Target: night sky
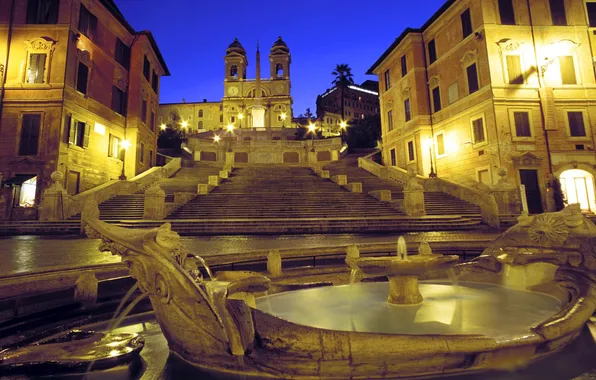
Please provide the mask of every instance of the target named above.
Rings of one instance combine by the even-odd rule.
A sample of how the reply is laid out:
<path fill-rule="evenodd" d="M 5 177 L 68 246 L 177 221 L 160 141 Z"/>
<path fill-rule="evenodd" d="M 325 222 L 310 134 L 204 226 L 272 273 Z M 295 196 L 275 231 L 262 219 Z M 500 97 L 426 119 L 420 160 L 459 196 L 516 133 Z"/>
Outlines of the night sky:
<path fill-rule="evenodd" d="M 255 55 L 257 40 L 261 43 L 262 77 L 269 76 L 268 53 L 274 41 L 281 35 L 290 48 L 292 59 L 290 71 L 295 115 L 303 113 L 308 106 L 315 112 L 316 95 L 331 87 L 332 71 L 337 63 L 346 63 L 351 66 L 356 84 L 368 79 L 377 80 L 376 76 L 369 76 L 364 73 L 406 27 L 420 27 L 446 0 L 379 0 L 369 1 L 303 0 L 299 1 L 281 0 L 115 0 L 118 6 L 130 24 L 137 30 L 149 29 L 153 33 L 172 75 L 162 79 L 160 102 L 164 103 L 185 101 L 220 100 L 223 95 L 224 55 L 227 47 L 237 36 L 247 51 L 249 61 L 248 78 L 255 77 Z"/>

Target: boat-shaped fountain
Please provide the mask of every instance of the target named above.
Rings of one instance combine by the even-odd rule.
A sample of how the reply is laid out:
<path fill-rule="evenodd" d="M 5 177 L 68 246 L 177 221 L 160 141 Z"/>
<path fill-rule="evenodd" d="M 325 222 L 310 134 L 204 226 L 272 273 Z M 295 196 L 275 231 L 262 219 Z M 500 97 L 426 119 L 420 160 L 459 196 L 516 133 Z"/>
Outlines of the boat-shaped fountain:
<path fill-rule="evenodd" d="M 204 370 L 228 374 L 254 375 L 260 378 L 394 378 L 443 375 L 456 373 L 516 368 L 560 350 L 575 338 L 596 308 L 596 228 L 574 205 L 560 212 L 520 218 L 519 223 L 500 236 L 478 259 L 458 264 L 457 258 L 433 253 L 424 245 L 421 254 L 407 257 L 403 250 L 400 255 L 381 258 L 348 257 L 349 267 L 361 274 L 349 276 L 350 268 L 332 275 L 316 273 L 288 278 L 251 272 L 220 272 L 211 277 L 202 275 L 203 260 L 184 250 L 176 233 L 166 224 L 155 230 L 133 231 L 106 224 L 98 220 L 89 220 L 86 229 L 88 236 L 102 238 L 102 250 L 121 255 L 139 286 L 150 298 L 157 320 L 173 354 Z M 460 283 L 457 287 L 444 279 L 450 267 Z M 348 277 L 363 279 L 348 285 Z M 321 280 L 321 286 L 312 283 L 313 279 Z"/>

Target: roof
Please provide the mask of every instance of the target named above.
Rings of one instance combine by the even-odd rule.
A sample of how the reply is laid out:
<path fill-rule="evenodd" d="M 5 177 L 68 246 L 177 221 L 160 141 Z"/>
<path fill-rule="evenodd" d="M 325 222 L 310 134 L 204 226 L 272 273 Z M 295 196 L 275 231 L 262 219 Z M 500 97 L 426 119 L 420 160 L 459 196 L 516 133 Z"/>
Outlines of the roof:
<path fill-rule="evenodd" d="M 221 99 L 220 101 L 210 101 L 190 102 L 186 102 L 166 103 L 160 103 L 159 106 L 169 106 L 178 105 L 176 106 L 185 105 L 192 105 L 209 104 L 213 104 L 222 103 Z"/>
<path fill-rule="evenodd" d="M 143 35 L 147 36 L 154 51 L 158 59 L 164 70 L 164 76 L 170 76 L 170 72 L 151 32 L 147 30 L 138 32 L 129 24 L 114 2 L 113 0 L 99 0 L 102 4 L 131 34 L 136 35 Z"/>
<path fill-rule="evenodd" d="M 431 18 L 426 21 L 422 27 L 418 28 L 406 28 L 394 41 L 390 46 L 377 60 L 368 70 L 365 74 L 371 75 L 376 68 L 388 57 L 391 53 L 405 38 L 408 34 L 413 33 L 421 33 L 425 31 L 458 0 L 447 0 L 440 9 L 431 16 Z"/>

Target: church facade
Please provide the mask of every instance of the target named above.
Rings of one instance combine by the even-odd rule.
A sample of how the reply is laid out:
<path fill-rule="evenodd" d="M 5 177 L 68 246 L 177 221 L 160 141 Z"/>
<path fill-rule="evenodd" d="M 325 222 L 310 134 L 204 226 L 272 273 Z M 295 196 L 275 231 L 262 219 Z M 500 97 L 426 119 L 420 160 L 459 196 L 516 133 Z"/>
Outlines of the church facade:
<path fill-rule="evenodd" d="M 163 126 L 187 128 L 190 133 L 202 132 L 221 129 L 233 124 L 234 128 L 276 128 L 289 127 L 292 119 L 292 103 L 290 73 L 291 57 L 289 48 L 280 36 L 270 48 L 269 57 L 269 77 L 261 78 L 260 71 L 260 52 L 258 46 L 256 54 L 256 78 L 247 78 L 247 69 L 249 61 L 246 51 L 238 39 L 234 40 L 226 50 L 224 61 L 224 93 L 221 102 L 205 102 L 173 103 L 161 104 L 159 108 L 159 121 Z M 260 109 L 259 121 L 259 125 L 255 124 L 256 109 Z"/>

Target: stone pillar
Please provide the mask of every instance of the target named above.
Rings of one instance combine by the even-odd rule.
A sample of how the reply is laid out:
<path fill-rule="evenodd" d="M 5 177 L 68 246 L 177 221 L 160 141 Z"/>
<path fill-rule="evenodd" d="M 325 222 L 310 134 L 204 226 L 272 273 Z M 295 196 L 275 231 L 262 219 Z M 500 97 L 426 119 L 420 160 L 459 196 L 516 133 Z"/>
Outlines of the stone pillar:
<path fill-rule="evenodd" d="M 501 177 L 496 184 L 492 188 L 490 194 L 492 194 L 498 206 L 499 214 L 512 215 L 520 214 L 522 210 L 521 200 L 519 196 L 518 189 L 514 184 L 508 182 L 507 175 L 507 170 L 503 168 L 499 168 L 498 175 Z"/>
<path fill-rule="evenodd" d="M 482 221 L 490 226 L 495 228 L 499 228 L 500 224 L 499 214 L 499 210 L 496 200 L 495 202 L 495 197 L 491 194 L 487 194 L 482 201 L 481 209 L 482 217 Z"/>
<path fill-rule="evenodd" d="M 77 280 L 75 284 L 74 297 L 75 301 L 81 302 L 85 307 L 90 307 L 94 306 L 97 300 L 98 288 L 98 281 L 93 271 L 84 271 Z"/>
<path fill-rule="evenodd" d="M 339 155 L 340 157 L 339 150 L 332 150 L 330 151 L 331 155 L 331 161 L 335 161 L 339 160 Z"/>
<path fill-rule="evenodd" d="M 85 235 L 85 227 L 88 220 L 95 219 L 99 219 L 100 215 L 100 211 L 99 210 L 97 201 L 93 198 L 86 199 L 82 209 L 80 223 L 81 221 L 80 227 L 80 231 L 81 235 Z"/>
<path fill-rule="evenodd" d="M 267 257 L 267 270 L 268 274 L 272 277 L 280 277 L 283 275 L 282 268 L 282 261 L 281 256 L 278 250 L 275 249 L 270 251 Z"/>
<path fill-rule="evenodd" d="M 423 186 L 419 183 L 415 172 L 411 168 L 408 172 L 410 177 L 407 184 L 404 189 L 404 203 L 403 205 L 406 215 L 411 216 L 422 216 L 426 215 L 425 207 L 424 202 L 424 190 Z"/>
<path fill-rule="evenodd" d="M 225 155 L 225 163 L 226 167 L 233 168 L 235 164 L 235 153 L 233 152 L 226 152 Z"/>
<path fill-rule="evenodd" d="M 52 184 L 44 191 L 39 209 L 39 219 L 43 221 L 48 221 L 63 220 L 70 204 L 70 197 L 62 185 L 64 177 L 63 173 L 59 171 L 54 171 L 51 175 Z"/>
<path fill-rule="evenodd" d="M 216 187 L 219 185 L 219 181 L 220 179 L 218 175 L 210 175 L 208 178 L 208 185 Z"/>
<path fill-rule="evenodd" d="M 166 214 L 165 199 L 166 195 L 164 190 L 157 184 L 152 186 L 145 191 L 144 206 L 144 211 L 143 218 L 151 220 L 161 220 L 165 218 Z"/>
<path fill-rule="evenodd" d="M 197 194 L 200 195 L 208 195 L 210 191 L 210 185 L 206 184 L 198 184 L 197 189 Z"/>
<path fill-rule="evenodd" d="M 317 163 L 317 152 L 315 151 L 310 150 L 308 151 L 309 163 L 313 164 L 316 163 Z"/>

